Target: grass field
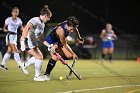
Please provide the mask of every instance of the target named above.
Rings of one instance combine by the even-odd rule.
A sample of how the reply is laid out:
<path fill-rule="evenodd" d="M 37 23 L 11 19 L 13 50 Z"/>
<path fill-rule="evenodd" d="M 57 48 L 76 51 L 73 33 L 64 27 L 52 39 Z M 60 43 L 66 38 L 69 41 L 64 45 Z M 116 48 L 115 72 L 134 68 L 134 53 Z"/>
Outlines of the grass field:
<path fill-rule="evenodd" d="M 52 73 L 51 77 L 51 81 L 39 82 L 37 82 L 33 81 L 34 73 L 34 67 L 32 66 L 29 68 L 30 74 L 29 76 L 25 76 L 22 71 L 18 69 L 17 64 L 12 60 L 10 60 L 7 65 L 9 69 L 10 70 L 6 71 L 0 69 L 0 93 L 140 93 L 140 63 L 133 61 L 131 61 L 115 60 L 113 64 L 108 63 L 108 61 L 103 65 L 99 64 L 99 60 L 78 60 L 76 64 L 75 69 L 82 77 L 82 80 L 78 80 L 73 74 L 71 80 L 68 80 L 64 77 L 69 73 L 69 69 L 65 66 L 58 62 L 55 68 Z M 44 73 L 46 65 L 48 60 L 44 60 L 42 71 L 42 75 Z M 64 78 L 62 81 L 58 80 L 59 76 L 63 76 Z M 69 64 L 73 63 L 69 60 Z"/>

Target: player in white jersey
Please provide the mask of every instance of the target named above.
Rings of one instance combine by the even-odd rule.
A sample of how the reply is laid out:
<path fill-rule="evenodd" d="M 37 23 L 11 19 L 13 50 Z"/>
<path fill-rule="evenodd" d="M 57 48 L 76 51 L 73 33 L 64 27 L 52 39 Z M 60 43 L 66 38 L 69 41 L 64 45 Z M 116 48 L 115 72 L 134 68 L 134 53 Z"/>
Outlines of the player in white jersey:
<path fill-rule="evenodd" d="M 33 64 L 35 65 L 35 74 L 34 81 L 45 81 L 45 79 L 41 76 L 40 75 L 41 68 L 43 59 L 43 56 L 40 50 L 39 50 L 37 41 L 39 40 L 43 42 L 44 44 L 44 38 L 43 34 L 45 25 L 44 23 L 45 23 L 50 20 L 50 19 L 52 15 L 51 11 L 49 10 L 47 6 L 43 6 L 45 7 L 40 11 L 40 16 L 38 17 L 34 17 L 28 21 L 28 22 L 23 31 L 21 39 L 21 49 L 22 51 L 26 50 L 28 53 L 32 55 L 32 56 L 27 62 L 26 61 L 24 65 L 27 69 L 27 67 Z"/>
<path fill-rule="evenodd" d="M 19 13 L 19 9 L 16 7 L 15 6 L 12 10 L 12 17 L 8 17 L 5 21 L 4 28 L 3 28 L 5 32 L 7 32 L 6 40 L 7 50 L 6 54 L 4 56 L 1 64 L 0 67 L 1 68 L 5 70 L 9 69 L 7 68 L 6 67 L 6 63 L 10 57 L 12 52 L 13 54 L 14 52 L 14 58 L 18 65 L 21 67 L 25 74 L 28 74 L 24 68 L 24 66 L 22 66 L 21 60 L 18 52 L 17 45 L 17 30 L 19 27 L 21 31 L 22 29 L 22 22 L 20 18 L 18 17 Z"/>

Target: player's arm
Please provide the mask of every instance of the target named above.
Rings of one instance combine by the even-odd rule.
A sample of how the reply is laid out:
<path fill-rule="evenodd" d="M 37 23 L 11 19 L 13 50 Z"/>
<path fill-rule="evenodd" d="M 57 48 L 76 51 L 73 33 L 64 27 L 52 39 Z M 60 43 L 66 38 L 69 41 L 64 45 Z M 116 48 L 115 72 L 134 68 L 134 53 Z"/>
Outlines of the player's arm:
<path fill-rule="evenodd" d="M 31 23 L 28 23 L 23 30 L 22 35 L 20 39 L 20 43 L 21 45 L 20 49 L 23 51 L 25 51 L 26 47 L 25 42 L 25 38 L 27 38 L 28 33 L 33 26 Z"/>
<path fill-rule="evenodd" d="M 43 34 L 39 36 L 39 39 L 45 46 L 50 47 L 50 44 L 46 41 L 45 40 L 45 39 Z"/>
<path fill-rule="evenodd" d="M 84 40 L 85 39 L 81 38 L 81 36 L 77 28 L 73 30 L 75 31 L 75 32 L 78 37 L 80 45 L 81 44 L 85 43 L 84 42 Z"/>
<path fill-rule="evenodd" d="M 118 39 L 118 38 L 115 33 L 116 32 L 112 31 L 113 35 L 112 37 L 116 40 Z"/>
<path fill-rule="evenodd" d="M 33 27 L 32 23 L 29 22 L 25 27 L 23 30 L 21 39 L 25 39 L 27 36 L 31 28 L 33 28 Z"/>
<path fill-rule="evenodd" d="M 58 27 L 57 31 L 56 29 L 57 34 L 59 37 L 62 44 L 71 54 L 77 58 L 78 58 L 74 52 L 72 50 L 67 43 L 66 38 L 65 38 L 63 29 L 60 27 Z M 59 32 L 59 33 L 58 34 L 58 32 Z"/>
<path fill-rule="evenodd" d="M 7 32 L 9 23 L 9 19 L 8 17 L 5 21 L 5 23 L 3 29 L 4 32 Z"/>
<path fill-rule="evenodd" d="M 6 32 L 7 32 L 7 29 L 8 25 L 6 24 L 4 24 L 3 31 Z"/>
<path fill-rule="evenodd" d="M 106 33 L 103 29 L 100 35 L 100 38 L 103 39 L 105 38 L 105 35 Z"/>
<path fill-rule="evenodd" d="M 21 25 L 20 27 L 19 25 L 20 33 L 23 33 L 23 26 Z"/>

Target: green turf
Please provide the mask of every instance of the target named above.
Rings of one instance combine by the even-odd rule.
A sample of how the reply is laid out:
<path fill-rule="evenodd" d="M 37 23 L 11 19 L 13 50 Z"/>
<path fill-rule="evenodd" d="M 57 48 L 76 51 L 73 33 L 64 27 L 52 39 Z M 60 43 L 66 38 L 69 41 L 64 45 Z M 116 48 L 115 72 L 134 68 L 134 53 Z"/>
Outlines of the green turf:
<path fill-rule="evenodd" d="M 53 71 L 51 76 L 52 80 L 50 81 L 41 82 L 37 82 L 33 81 L 34 73 L 34 67 L 32 66 L 29 68 L 30 74 L 29 76 L 25 76 L 21 70 L 19 70 L 17 64 L 12 60 L 10 60 L 7 65 L 9 69 L 10 70 L 6 71 L 0 69 L 0 93 L 56 93 L 68 91 L 74 91 L 69 93 L 76 93 L 75 89 L 76 90 L 81 90 L 77 93 L 140 93 L 140 86 L 134 86 L 136 85 L 140 85 L 140 63 L 133 61 L 129 61 L 117 60 L 112 64 L 108 63 L 108 61 L 106 61 L 105 65 L 103 65 L 99 64 L 99 60 L 78 60 L 76 64 L 75 69 L 78 73 L 82 75 L 82 80 L 78 80 L 73 74 L 71 80 L 66 80 L 65 76 L 68 72 L 69 74 L 69 69 L 65 66 L 58 62 L 54 70 Z M 43 64 L 42 73 L 43 74 L 44 73 L 47 62 L 47 60 L 45 60 Z M 59 76 L 63 76 L 64 78 L 62 81 L 58 80 Z M 92 90 L 80 91 L 84 90 L 85 89 L 94 89 Z M 111 87 L 109 88 L 102 89 L 100 88 L 104 88 L 105 87 Z M 73 61 L 69 61 L 70 65 Z M 126 85 L 130 85 L 131 86 L 126 86 Z M 96 89 L 99 88 L 101 89 Z"/>

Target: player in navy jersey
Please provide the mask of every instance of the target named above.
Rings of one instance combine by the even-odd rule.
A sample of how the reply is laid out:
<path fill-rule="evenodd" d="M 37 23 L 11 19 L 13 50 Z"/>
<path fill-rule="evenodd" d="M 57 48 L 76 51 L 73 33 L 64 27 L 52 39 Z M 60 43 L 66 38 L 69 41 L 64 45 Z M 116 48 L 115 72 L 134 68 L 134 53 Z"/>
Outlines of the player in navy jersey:
<path fill-rule="evenodd" d="M 50 77 L 50 74 L 56 63 L 58 59 L 56 55 L 54 53 L 55 51 L 59 52 L 60 50 L 64 55 L 65 56 L 61 56 L 66 60 L 70 58 L 77 59 L 78 57 L 72 50 L 68 44 L 67 43 L 66 38 L 69 34 L 71 32 L 75 32 L 77 35 L 79 40 L 79 44 L 80 42 L 82 45 L 83 41 L 83 37 L 82 39 L 77 28 L 79 24 L 79 20 L 78 22 L 77 18 L 73 17 L 69 17 L 67 20 L 61 23 L 57 26 L 54 29 L 50 34 L 46 36 L 46 42 L 44 44 L 49 47 L 48 48 L 51 52 L 50 51 L 51 57 L 51 58 L 48 63 L 45 74 L 44 75 L 44 76 L 46 80 L 50 80 L 49 75 Z M 53 46 L 50 45 L 53 44 Z"/>
<path fill-rule="evenodd" d="M 105 55 L 108 55 L 109 57 L 110 63 L 112 63 L 112 56 L 114 49 L 114 45 L 113 41 L 116 37 L 117 38 L 113 30 L 112 29 L 112 25 L 109 23 L 106 24 L 106 29 L 103 29 L 101 33 L 100 37 L 102 40 L 102 52 L 101 61 L 103 64 Z"/>

